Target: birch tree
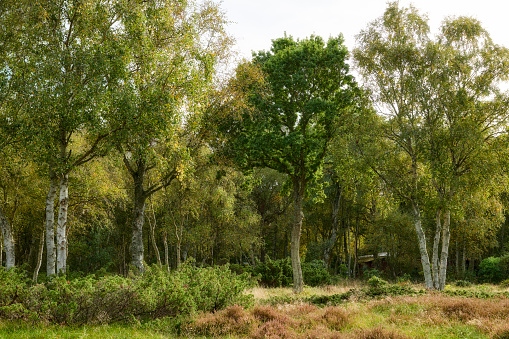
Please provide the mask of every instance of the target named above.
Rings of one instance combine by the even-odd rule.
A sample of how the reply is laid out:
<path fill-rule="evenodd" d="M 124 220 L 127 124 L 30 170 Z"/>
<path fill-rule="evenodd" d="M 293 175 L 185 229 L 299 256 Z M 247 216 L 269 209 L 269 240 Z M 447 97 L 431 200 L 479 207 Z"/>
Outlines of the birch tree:
<path fill-rule="evenodd" d="M 115 122 L 118 126 L 125 124 L 126 130 L 116 138 L 116 147 L 123 159 L 124 164 L 133 181 L 133 215 L 131 253 L 131 263 L 140 272 L 144 271 L 144 251 L 142 238 L 144 221 L 145 204 L 148 197 L 164 188 L 185 171 L 190 151 L 193 147 L 191 138 L 181 137 L 187 133 L 197 133 L 198 117 L 205 94 L 212 82 L 216 64 L 225 57 L 231 40 L 225 32 L 225 20 L 218 6 L 211 2 L 199 3 L 183 0 L 175 1 L 167 0 L 157 2 L 135 1 L 122 3 L 122 32 L 121 37 L 124 48 L 124 79 L 119 83 L 115 96 L 115 104 L 117 115 Z M 152 171 L 157 173 L 151 183 L 147 183 L 147 174 Z"/>
<path fill-rule="evenodd" d="M 426 17 L 420 15 L 415 8 L 399 8 L 397 3 L 391 3 L 381 18 L 375 21 L 358 36 L 359 47 L 353 53 L 374 103 L 385 120 L 381 125 L 382 137 L 381 143 L 387 147 L 378 163 L 371 162 L 372 166 L 391 189 L 408 203 L 411 209 L 418 240 L 426 287 L 440 289 L 445 287 L 450 236 L 451 210 L 461 208 L 460 197 L 475 189 L 475 176 L 468 176 L 473 167 L 485 166 L 496 158 L 483 156 L 492 152 L 499 143 L 492 142 L 501 131 L 507 119 L 507 99 L 496 86 L 509 75 L 508 50 L 494 44 L 478 21 L 468 18 L 447 19 L 442 25 L 440 35 L 434 40 L 430 38 Z M 422 226 L 421 215 L 425 208 L 434 210 L 435 226 L 431 263 L 429 257 L 426 235 Z"/>

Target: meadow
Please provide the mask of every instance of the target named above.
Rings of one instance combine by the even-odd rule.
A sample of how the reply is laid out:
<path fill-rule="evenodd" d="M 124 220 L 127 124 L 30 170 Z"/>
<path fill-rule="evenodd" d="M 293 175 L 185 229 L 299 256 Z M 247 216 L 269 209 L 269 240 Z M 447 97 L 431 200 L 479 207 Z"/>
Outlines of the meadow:
<path fill-rule="evenodd" d="M 377 278 L 366 281 L 341 281 L 336 284 L 319 287 L 305 287 L 303 293 L 295 295 L 290 288 L 273 288 L 253 287 L 243 293 L 254 297 L 250 305 L 230 305 L 219 310 L 166 317 L 143 321 L 135 319 L 115 323 L 76 325 L 10 320 L 1 320 L 0 325 L 0 338 L 219 338 L 412 338 L 509 338 L 509 288 L 490 284 L 465 286 L 447 285 L 443 292 L 426 292 L 422 285 L 405 282 L 390 284 Z"/>

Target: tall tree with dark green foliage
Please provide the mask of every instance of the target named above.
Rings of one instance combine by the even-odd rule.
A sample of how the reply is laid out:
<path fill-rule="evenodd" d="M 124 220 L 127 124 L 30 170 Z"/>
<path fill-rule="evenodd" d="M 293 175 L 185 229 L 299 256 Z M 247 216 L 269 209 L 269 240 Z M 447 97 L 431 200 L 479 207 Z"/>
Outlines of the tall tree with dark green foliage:
<path fill-rule="evenodd" d="M 341 37 L 331 38 L 326 42 L 321 38 L 313 36 L 303 40 L 296 40 L 287 36 L 273 41 L 271 50 L 258 52 L 251 63 L 240 65 L 230 87 L 240 95 L 230 95 L 230 99 L 234 98 L 241 99 L 234 103 L 230 100 L 231 105 L 222 103 L 225 120 L 219 125 L 227 142 L 222 144 L 223 151 L 244 169 L 251 169 L 255 167 L 269 167 L 287 175 L 292 188 L 294 210 L 291 240 L 291 254 L 293 273 L 293 287 L 295 294 L 303 291 L 303 279 L 299 253 L 301 229 L 304 216 L 302 210 L 303 201 L 309 182 L 321 173 L 322 164 L 330 141 L 336 133 L 338 126 L 354 105 L 357 91 L 357 87 L 353 77 L 348 73 L 349 67 L 346 62 L 348 53 Z"/>

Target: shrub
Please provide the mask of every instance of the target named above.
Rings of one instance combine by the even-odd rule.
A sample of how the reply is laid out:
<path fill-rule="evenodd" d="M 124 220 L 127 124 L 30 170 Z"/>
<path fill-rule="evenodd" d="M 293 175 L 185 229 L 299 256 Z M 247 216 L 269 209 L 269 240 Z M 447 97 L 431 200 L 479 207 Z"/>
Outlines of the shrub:
<path fill-rule="evenodd" d="M 501 265 L 501 258 L 497 257 L 488 257 L 490 258 L 483 259 L 480 264 L 478 273 L 479 279 L 483 282 L 497 283 L 504 279 L 504 273 L 503 269 Z"/>
<path fill-rule="evenodd" d="M 373 277 L 377 277 L 380 278 L 381 276 L 381 272 L 377 269 L 368 269 L 364 271 L 363 274 L 365 278 L 369 279 Z"/>
<path fill-rule="evenodd" d="M 302 264 L 302 271 L 303 275 L 304 283 L 310 286 L 318 286 L 323 285 L 330 284 L 332 280 L 330 273 L 329 273 L 323 260 L 314 260 L 310 262 L 306 262 Z"/>
<path fill-rule="evenodd" d="M 293 273 L 290 258 L 281 259 L 275 260 L 271 260 L 268 256 L 264 263 L 258 262 L 253 269 L 253 274 L 258 277 L 261 285 L 268 287 L 283 287 L 290 286 L 293 280 Z"/>
<path fill-rule="evenodd" d="M 468 287 L 472 286 L 472 283 L 468 281 L 464 280 L 457 280 L 454 284 L 456 285 L 454 286 L 461 287 Z"/>
<path fill-rule="evenodd" d="M 215 336 L 234 335 L 247 335 L 251 330 L 252 325 L 254 321 L 253 317 L 245 311 L 242 307 L 235 305 L 213 314 L 211 313 L 206 314 L 198 319 L 192 324 L 189 327 L 191 328 L 191 332 L 195 332 L 196 334 L 217 337 Z"/>
<path fill-rule="evenodd" d="M 328 295 L 312 296 L 306 299 L 306 301 L 312 304 L 318 305 L 320 306 L 327 305 L 331 305 L 333 306 L 338 305 L 347 301 L 354 295 L 356 294 L 356 289 L 352 289 L 342 294 L 335 294 L 327 296 Z"/>
<path fill-rule="evenodd" d="M 208 312 L 219 310 L 236 304 L 247 306 L 252 304 L 253 295 L 244 295 L 244 290 L 254 285 L 254 281 L 246 274 L 238 275 L 231 272 L 227 266 L 208 268 L 197 268 L 185 263 L 180 271 L 169 273 L 157 267 L 148 268 L 144 275 L 128 278 L 117 276 L 109 276 L 97 277 L 93 275 L 68 281 L 66 277 L 56 277 L 43 284 L 39 284 L 28 288 L 22 275 L 15 272 L 0 271 L 0 317 L 11 319 L 35 319 L 55 323 L 78 324 L 89 324 L 136 321 L 155 319 L 168 316 L 187 315 L 201 311 Z"/>

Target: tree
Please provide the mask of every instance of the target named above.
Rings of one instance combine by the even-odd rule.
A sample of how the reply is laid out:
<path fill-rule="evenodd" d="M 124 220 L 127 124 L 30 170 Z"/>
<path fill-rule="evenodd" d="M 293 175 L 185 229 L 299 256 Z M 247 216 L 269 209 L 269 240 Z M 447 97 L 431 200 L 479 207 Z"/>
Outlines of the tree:
<path fill-rule="evenodd" d="M 6 28 L 6 35 L 15 38 L 4 64 L 3 70 L 7 70 L 15 94 L 13 98 L 23 114 L 23 133 L 31 139 L 24 143 L 24 149 L 30 151 L 35 160 L 45 165 L 50 181 L 50 185 L 46 199 L 46 220 L 47 274 L 66 273 L 67 245 L 68 178 L 72 170 L 103 152 L 101 145 L 112 131 L 106 129 L 108 81 L 116 77 L 115 61 L 122 56 L 113 52 L 117 48 L 114 33 L 118 18 L 115 3 L 96 0 L 84 1 L 50 1 L 32 1 L 8 2 L 7 10 L 3 13 L 1 26 Z M 59 209 L 56 230 L 57 245 L 55 248 L 54 206 L 57 190 L 59 190 Z M 78 150 L 74 143 L 78 135 L 84 136 L 89 142 L 87 147 Z"/>
<path fill-rule="evenodd" d="M 232 103 L 231 107 L 243 108 L 240 112 L 229 115 L 230 120 L 221 127 L 229 142 L 224 150 L 241 168 L 268 167 L 288 175 L 293 194 L 293 205 L 294 209 L 291 242 L 291 257 L 294 283 L 293 288 L 296 293 L 302 292 L 303 282 L 299 251 L 301 230 L 303 218 L 302 208 L 303 200 L 309 182 L 320 173 L 322 164 L 329 142 L 335 134 L 337 126 L 353 105 L 357 85 L 348 73 L 349 68 L 346 62 L 348 53 L 341 37 L 329 39 L 326 44 L 322 38 L 313 36 L 297 42 L 291 36 L 273 40 L 271 51 L 262 51 L 254 55 L 253 63 L 240 65 L 231 86 L 242 90 L 238 98 L 246 104 Z"/>
<path fill-rule="evenodd" d="M 469 176 L 473 168 L 494 162 L 493 151 L 499 143 L 493 141 L 507 120 L 507 100 L 497 88 L 497 84 L 509 74 L 507 50 L 493 44 L 478 22 L 469 18 L 448 19 L 442 24 L 441 33 L 435 41 L 429 38 L 427 19 L 419 14 L 414 7 L 400 9 L 397 3 L 390 3 L 382 18 L 375 21 L 358 36 L 359 47 L 354 50 L 355 58 L 365 81 L 365 85 L 385 120 L 380 125 L 382 134 L 377 137 L 378 145 L 385 145 L 385 150 L 376 157 L 373 147 L 367 157 L 370 164 L 392 191 L 405 201 L 411 211 L 418 241 L 426 288 L 444 289 L 450 238 L 451 209 L 461 209 L 460 199 L 476 190 L 476 176 Z M 422 226 L 422 214 L 424 210 L 435 216 L 435 232 L 430 263 L 425 232 Z"/>
<path fill-rule="evenodd" d="M 143 225 L 146 199 L 168 185 L 186 170 L 195 138 L 185 138 L 186 133 L 192 136 L 196 133 L 199 121 L 198 117 L 207 91 L 212 84 L 215 65 L 225 57 L 230 41 L 224 29 L 226 23 L 217 5 L 208 1 L 200 7 L 193 1 L 174 1 L 166 0 L 157 2 L 135 1 L 123 3 L 121 20 L 123 27 L 119 37 L 122 42 L 124 71 L 122 80 L 118 82 L 114 97 L 116 118 L 111 120 L 112 126 L 125 126 L 114 142 L 123 159 L 124 164 L 133 181 L 133 214 L 131 256 L 131 263 L 140 272 L 144 271 Z M 147 177 L 150 171 L 155 172 L 154 178 L 149 184 Z"/>

